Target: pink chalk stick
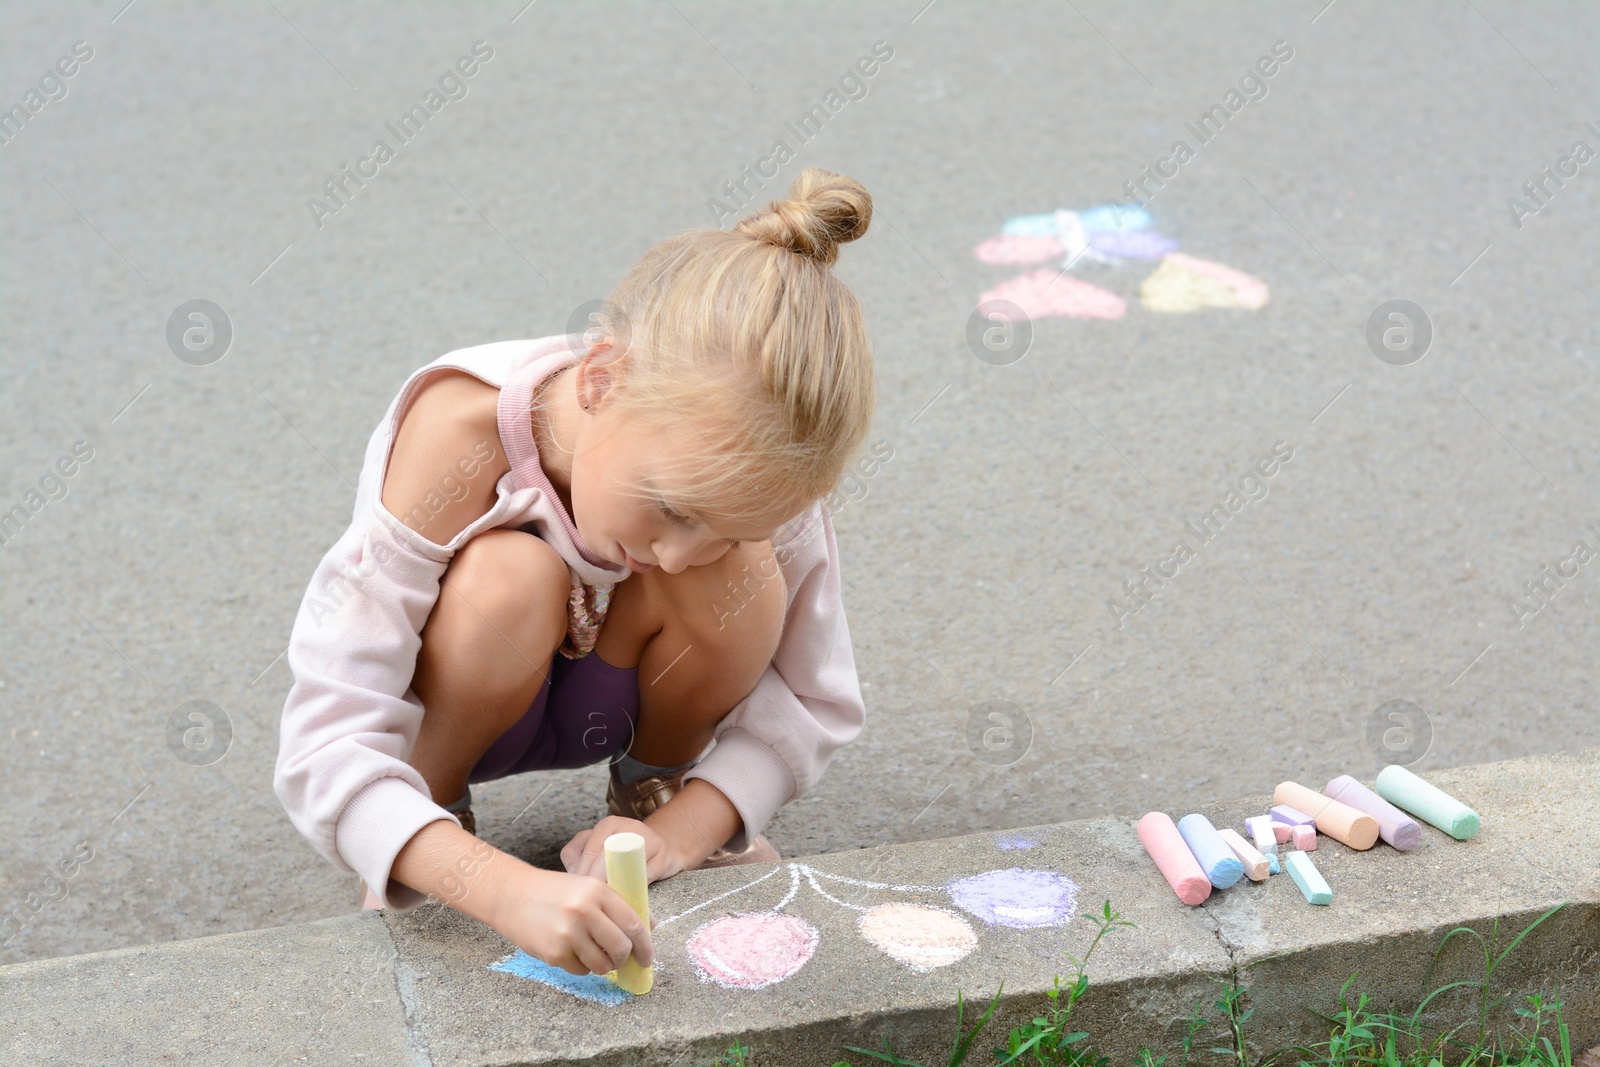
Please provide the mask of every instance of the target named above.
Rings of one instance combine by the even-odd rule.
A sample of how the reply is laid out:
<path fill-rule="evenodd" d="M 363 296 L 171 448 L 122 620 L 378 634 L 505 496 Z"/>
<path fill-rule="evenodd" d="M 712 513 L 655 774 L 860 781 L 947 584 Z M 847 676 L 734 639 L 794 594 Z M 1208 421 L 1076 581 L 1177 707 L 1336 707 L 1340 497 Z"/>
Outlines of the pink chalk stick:
<path fill-rule="evenodd" d="M 1287 843 L 1290 839 L 1293 827 L 1288 824 L 1274 821 L 1270 824 L 1277 843 Z"/>
<path fill-rule="evenodd" d="M 1329 781 L 1323 792 L 1331 798 L 1373 817 L 1379 824 L 1379 836 L 1397 850 L 1409 850 L 1419 845 L 1422 834 L 1420 825 L 1400 810 L 1350 776 L 1342 775 Z"/>
<path fill-rule="evenodd" d="M 1317 848 L 1317 834 L 1314 825 L 1301 825 L 1292 827 L 1292 837 L 1294 848 L 1303 851 L 1311 851 Z"/>
<path fill-rule="evenodd" d="M 1140 840 L 1180 900 L 1189 905 L 1198 905 L 1210 896 L 1212 885 L 1169 816 L 1162 812 L 1152 812 L 1142 816 L 1137 825 L 1137 832 Z"/>

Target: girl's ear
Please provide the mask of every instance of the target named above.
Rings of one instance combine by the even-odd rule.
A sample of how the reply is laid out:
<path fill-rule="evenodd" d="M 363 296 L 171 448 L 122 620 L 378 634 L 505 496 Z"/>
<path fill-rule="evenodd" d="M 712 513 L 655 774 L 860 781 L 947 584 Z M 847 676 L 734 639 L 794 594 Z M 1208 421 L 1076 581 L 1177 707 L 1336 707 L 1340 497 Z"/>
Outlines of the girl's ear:
<path fill-rule="evenodd" d="M 578 400 L 585 411 L 595 414 L 614 381 L 614 368 L 619 359 L 609 343 L 603 342 L 593 345 L 577 366 L 575 375 Z"/>

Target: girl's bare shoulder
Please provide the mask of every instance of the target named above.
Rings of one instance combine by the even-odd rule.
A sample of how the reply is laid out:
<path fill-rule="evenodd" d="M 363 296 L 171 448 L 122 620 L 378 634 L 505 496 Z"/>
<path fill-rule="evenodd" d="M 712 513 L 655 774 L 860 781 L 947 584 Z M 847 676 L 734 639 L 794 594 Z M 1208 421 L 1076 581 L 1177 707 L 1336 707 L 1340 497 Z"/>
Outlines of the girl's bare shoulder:
<path fill-rule="evenodd" d="M 429 376 L 410 403 L 397 428 L 382 491 L 383 507 L 435 544 L 445 545 L 467 526 L 487 512 L 496 500 L 496 482 L 510 468 L 500 440 L 497 416 L 499 389 L 468 373 L 450 368 Z M 422 504 L 444 500 L 441 511 Z"/>

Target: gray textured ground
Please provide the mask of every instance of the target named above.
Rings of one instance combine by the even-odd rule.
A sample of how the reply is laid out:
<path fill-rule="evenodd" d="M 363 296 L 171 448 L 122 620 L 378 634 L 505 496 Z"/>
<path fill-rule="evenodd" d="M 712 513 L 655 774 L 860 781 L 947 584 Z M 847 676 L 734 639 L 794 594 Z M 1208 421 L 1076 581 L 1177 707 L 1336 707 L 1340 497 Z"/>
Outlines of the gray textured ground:
<path fill-rule="evenodd" d="M 354 907 L 354 888 L 289 827 L 271 792 L 288 631 L 313 566 L 347 525 L 364 442 L 409 371 L 453 347 L 560 332 L 656 239 L 715 220 L 705 204 L 882 39 L 895 55 L 767 187 L 774 196 L 807 163 L 857 176 L 876 197 L 872 231 L 839 264 L 872 318 L 882 393 L 875 433 L 895 454 L 835 516 L 870 725 L 809 796 L 780 812 L 769 836 L 789 856 L 1158 808 L 1174 811 L 1381 766 L 1368 730 L 1385 701 L 1414 701 L 1432 730 L 1419 770 L 1600 744 L 1594 674 L 1600 580 L 1590 563 L 1519 630 L 1507 603 L 1600 520 L 1593 246 L 1600 162 L 1589 163 L 1518 229 L 1505 202 L 1582 139 L 1594 149 L 1600 11 L 1585 5 L 1311 3 L 1185 7 L 931 5 L 789 9 L 694 5 L 196 5 L 117 1 L 0 8 L 0 105 L 16 104 L 81 39 L 94 55 L 0 152 L 4 297 L 0 508 L 17 503 L 82 440 L 92 457 L 0 552 L 0 906 L 32 917 L 1 964 L 323 918 Z M 1134 304 L 1119 322 L 1041 319 L 1028 355 L 1007 367 L 978 361 L 964 338 L 979 293 L 1029 268 L 980 264 L 971 251 L 1010 215 L 1092 206 L 1116 194 L 1281 39 L 1295 57 L 1152 201 L 1157 227 L 1192 253 L 1258 275 L 1273 292 L 1265 310 L 1159 315 Z M 541 862 L 603 812 L 603 770 L 510 779 L 474 790 L 481 833 Z M 479 39 L 495 53 L 456 99 L 319 230 L 305 203 Z M 1106 606 L 1280 440 L 1295 458 L 1120 632 Z M 1408 367 L 1379 361 L 1364 338 L 1374 308 L 1396 298 L 1421 304 L 1435 328 L 1430 351 Z M 200 298 L 222 306 L 236 333 L 224 359 L 200 367 L 176 359 L 165 336 L 174 309 Z M 226 757 L 202 767 L 176 759 L 166 723 L 187 700 L 214 701 L 232 724 Z M 969 746 L 969 713 L 997 699 L 1015 703 L 1032 739 L 998 754 Z M 1075 272 L 1131 299 L 1147 264 Z M 75 871 L 63 900 L 44 878 L 64 858 Z"/>

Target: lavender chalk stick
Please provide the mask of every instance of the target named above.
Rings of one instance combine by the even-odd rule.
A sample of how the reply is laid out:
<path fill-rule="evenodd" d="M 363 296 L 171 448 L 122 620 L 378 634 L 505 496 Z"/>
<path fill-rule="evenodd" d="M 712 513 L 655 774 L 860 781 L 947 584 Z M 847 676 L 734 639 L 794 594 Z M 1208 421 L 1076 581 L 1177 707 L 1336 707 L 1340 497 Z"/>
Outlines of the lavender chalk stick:
<path fill-rule="evenodd" d="M 1244 876 L 1244 866 L 1204 814 L 1192 813 L 1177 821 L 1178 830 L 1212 885 L 1219 889 L 1229 888 Z"/>
<path fill-rule="evenodd" d="M 1286 804 L 1279 804 L 1270 809 L 1271 816 L 1273 821 L 1291 826 L 1314 824 L 1314 817 Z"/>
<path fill-rule="evenodd" d="M 1421 827 L 1416 821 L 1350 776 L 1342 775 L 1329 781 L 1323 792 L 1328 796 L 1373 817 L 1378 822 L 1380 837 L 1397 850 L 1409 850 L 1415 848 L 1421 841 Z"/>

